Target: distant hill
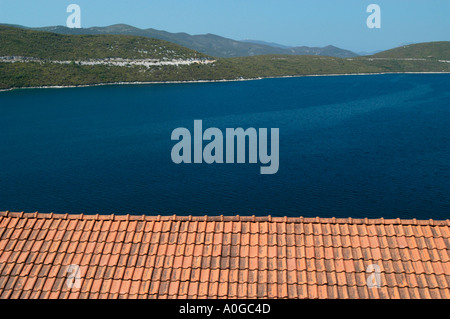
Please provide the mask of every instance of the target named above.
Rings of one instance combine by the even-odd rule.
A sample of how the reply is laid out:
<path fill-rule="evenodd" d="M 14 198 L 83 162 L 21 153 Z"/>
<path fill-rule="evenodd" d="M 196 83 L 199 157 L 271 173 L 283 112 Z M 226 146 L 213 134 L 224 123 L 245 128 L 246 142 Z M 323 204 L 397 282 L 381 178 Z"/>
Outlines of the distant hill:
<path fill-rule="evenodd" d="M 253 40 L 243 40 L 243 42 L 264 45 L 269 46 L 283 50 L 278 54 L 299 55 L 307 55 L 330 56 L 344 58 L 351 58 L 360 55 L 348 50 L 344 50 L 337 47 L 331 45 L 324 47 L 315 47 L 301 46 L 295 47 L 285 46 L 277 43 L 261 41 Z"/>
<path fill-rule="evenodd" d="M 356 53 L 360 56 L 367 56 L 375 54 L 384 51 L 382 50 L 376 50 L 374 51 L 360 51 Z"/>
<path fill-rule="evenodd" d="M 358 54 L 332 46 L 327 46 L 323 48 L 309 47 L 286 47 L 277 44 L 251 40 L 249 41 L 238 41 L 212 34 L 196 35 L 190 35 L 186 33 L 172 33 L 149 28 L 150 29 L 141 29 L 123 24 L 117 24 L 105 27 L 77 28 L 69 28 L 62 26 L 55 26 L 36 28 L 31 28 L 35 30 L 51 32 L 60 34 L 83 35 L 98 35 L 103 34 L 126 35 L 141 36 L 163 40 L 175 43 L 210 56 L 219 57 L 240 57 L 271 54 L 306 55 L 314 55 L 344 57 L 354 57 Z M 15 27 L 27 28 L 28 27 L 16 26 Z"/>
<path fill-rule="evenodd" d="M 292 46 L 288 46 L 272 42 L 269 42 L 257 40 L 245 39 L 247 40 L 241 40 L 241 42 L 243 42 L 257 44 L 274 47 L 276 48 L 287 49 L 292 48 Z"/>
<path fill-rule="evenodd" d="M 290 53 L 285 54 L 300 55 L 307 55 L 330 56 L 344 58 L 348 58 L 355 57 L 358 55 L 351 51 L 341 49 L 331 45 L 325 47 L 319 48 L 321 47 L 308 47 L 304 46 L 287 49 Z"/>
<path fill-rule="evenodd" d="M 450 41 L 442 41 L 440 42 L 432 42 L 413 44 L 403 46 L 385 51 L 378 53 L 373 55 L 373 57 L 380 58 L 412 58 L 435 59 L 445 59 L 450 60 Z"/>

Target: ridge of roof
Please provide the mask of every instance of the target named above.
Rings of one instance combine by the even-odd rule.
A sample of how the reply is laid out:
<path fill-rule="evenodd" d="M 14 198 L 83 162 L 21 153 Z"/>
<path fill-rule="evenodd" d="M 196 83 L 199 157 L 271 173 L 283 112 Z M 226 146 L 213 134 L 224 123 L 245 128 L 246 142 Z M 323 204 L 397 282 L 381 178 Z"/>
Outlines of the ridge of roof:
<path fill-rule="evenodd" d="M 360 218 L 341 218 L 299 217 L 274 217 L 270 215 L 266 216 L 242 216 L 238 215 L 232 216 L 226 216 L 222 215 L 216 216 L 197 216 L 187 215 L 183 216 L 179 215 L 149 215 L 111 214 L 105 215 L 97 214 L 93 215 L 87 214 L 65 214 L 43 213 L 36 212 L 32 213 L 17 212 L 1 211 L 0 217 L 17 218 L 52 219 L 68 219 L 87 220 L 136 221 L 188 221 L 211 222 L 261 222 L 284 223 L 348 224 L 386 225 L 417 225 L 440 226 L 450 226 L 450 220 L 438 220 L 430 219 L 426 220 L 410 219 L 386 219 L 382 217 L 378 219 Z"/>

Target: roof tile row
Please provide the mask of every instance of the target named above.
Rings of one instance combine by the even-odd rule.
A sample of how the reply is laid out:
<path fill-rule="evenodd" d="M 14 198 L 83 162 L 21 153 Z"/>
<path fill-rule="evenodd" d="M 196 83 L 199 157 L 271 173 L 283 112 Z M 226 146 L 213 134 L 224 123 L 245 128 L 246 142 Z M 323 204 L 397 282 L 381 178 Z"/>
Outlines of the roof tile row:
<path fill-rule="evenodd" d="M 0 212 L 0 298 L 450 298 L 450 225 L 449 221 L 393 220 L 245 217 L 120 216 L 32 214 Z M 78 266 L 79 288 L 71 286 L 72 278 L 69 269 L 74 265 Z M 369 279 L 372 274 L 379 275 L 379 288 L 370 288 Z M 367 271 L 377 266 L 380 272 Z"/>

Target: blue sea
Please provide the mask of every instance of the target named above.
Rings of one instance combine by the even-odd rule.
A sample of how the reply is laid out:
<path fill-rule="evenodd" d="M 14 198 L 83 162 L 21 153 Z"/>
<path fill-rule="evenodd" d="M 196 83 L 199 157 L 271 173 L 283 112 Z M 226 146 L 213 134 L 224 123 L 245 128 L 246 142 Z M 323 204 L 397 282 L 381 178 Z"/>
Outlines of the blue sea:
<path fill-rule="evenodd" d="M 106 214 L 250 215 L 295 216 L 446 219 L 450 216 L 450 74 L 398 74 L 387 75 L 304 77 L 235 82 L 137 85 L 118 85 L 82 88 L 17 90 L 0 93 L 0 210 L 35 212 Z M 192 131 L 196 119 L 203 121 L 203 128 L 280 128 L 279 171 L 273 175 L 260 175 L 261 164 L 174 164 L 171 159 L 171 148 L 177 143 L 171 140 L 172 131 L 181 126 Z"/>

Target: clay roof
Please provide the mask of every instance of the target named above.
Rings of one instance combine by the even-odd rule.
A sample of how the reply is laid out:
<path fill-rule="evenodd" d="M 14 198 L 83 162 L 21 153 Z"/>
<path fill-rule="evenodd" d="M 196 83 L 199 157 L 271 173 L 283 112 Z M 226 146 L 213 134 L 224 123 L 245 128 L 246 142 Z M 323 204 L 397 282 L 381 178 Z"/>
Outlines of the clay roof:
<path fill-rule="evenodd" d="M 256 217 L 231 217 L 76 215 L 32 214 L 0 212 L 0 298 L 450 298 L 450 221 L 418 220 L 294 218 Z M 370 288 L 366 284 L 371 273 L 365 272 L 370 265 L 378 265 L 380 272 L 380 287 Z M 69 265 L 79 265 L 80 288 L 67 286 L 68 270 Z"/>

